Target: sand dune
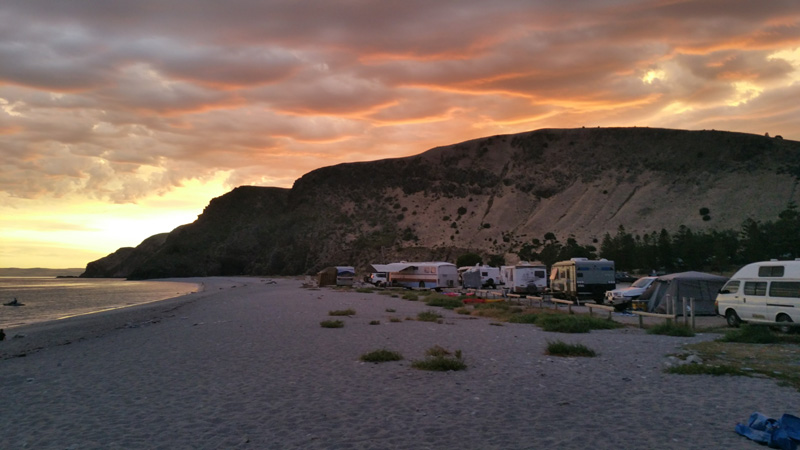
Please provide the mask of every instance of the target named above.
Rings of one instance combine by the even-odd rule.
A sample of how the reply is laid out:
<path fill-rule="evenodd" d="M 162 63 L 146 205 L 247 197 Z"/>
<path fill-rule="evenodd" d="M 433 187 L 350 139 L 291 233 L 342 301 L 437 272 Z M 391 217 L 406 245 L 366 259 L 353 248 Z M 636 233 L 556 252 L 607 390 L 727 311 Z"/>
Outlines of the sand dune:
<path fill-rule="evenodd" d="M 756 410 L 775 418 L 786 412 L 798 414 L 800 393 L 762 378 L 667 375 L 662 370 L 666 357 L 686 343 L 715 338 L 712 334 L 686 338 L 648 335 L 634 328 L 570 335 L 547 333 L 534 326 L 519 324 L 491 325 L 489 320 L 468 318 L 443 310 L 444 324 L 404 320 L 390 323 L 392 317 L 404 319 L 429 308 L 422 303 L 373 294 L 303 289 L 299 280 L 279 279 L 275 285 L 258 278 L 206 278 L 206 291 L 137 308 L 11 330 L 8 340 L 1 342 L 0 379 L 0 448 L 75 449 L 220 449 L 445 449 L 607 448 L 644 449 L 756 449 L 758 445 L 734 433 L 734 426 Z M 414 370 L 409 364 L 434 345 L 464 352 L 468 370 L 442 373 Z M 600 354 L 593 358 L 561 358 L 544 355 L 548 339 L 585 344 Z M 358 356 L 383 347 L 403 353 L 404 361 L 379 364 L 361 363 Z M 357 311 L 341 329 L 321 328 L 330 311 L 349 307 Z"/>

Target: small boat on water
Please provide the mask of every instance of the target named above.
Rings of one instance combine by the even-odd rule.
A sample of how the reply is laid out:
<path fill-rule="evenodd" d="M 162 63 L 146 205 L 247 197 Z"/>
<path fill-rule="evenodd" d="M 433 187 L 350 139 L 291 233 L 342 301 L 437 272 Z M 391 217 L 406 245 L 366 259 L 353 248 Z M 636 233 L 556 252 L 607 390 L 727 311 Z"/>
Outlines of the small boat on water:
<path fill-rule="evenodd" d="M 4 302 L 4 306 L 24 306 L 24 304 L 19 302 L 15 297 L 11 302 L 5 303 Z"/>

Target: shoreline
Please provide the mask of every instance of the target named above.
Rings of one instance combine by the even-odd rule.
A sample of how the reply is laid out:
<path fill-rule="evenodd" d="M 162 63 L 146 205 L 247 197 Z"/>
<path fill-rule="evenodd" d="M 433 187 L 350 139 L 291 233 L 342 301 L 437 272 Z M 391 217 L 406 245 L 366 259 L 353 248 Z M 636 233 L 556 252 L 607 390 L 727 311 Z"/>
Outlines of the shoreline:
<path fill-rule="evenodd" d="M 578 334 L 549 333 L 529 324 L 492 324 L 492 319 L 468 317 L 420 302 L 371 293 L 330 289 L 305 289 L 299 279 L 278 279 L 275 285 L 258 278 L 208 279 L 205 291 L 133 308 L 68 319 L 34 329 L 18 341 L 38 341 L 43 347 L 30 349 L 25 356 L 0 359 L 0 394 L 5 400 L 4 414 L 13 420 L 0 421 L 0 448 L 101 448 L 105 449 L 198 448 L 264 449 L 466 449 L 593 448 L 658 449 L 753 448 L 758 445 L 734 433 L 734 427 L 756 411 L 771 417 L 799 413 L 800 393 L 766 378 L 671 375 L 663 371 L 668 355 L 680 353 L 683 345 L 715 338 L 708 332 L 689 339 L 649 334 L 635 327 Z M 463 351 L 468 370 L 456 372 L 426 372 L 410 366 L 434 346 Z M 594 358 L 563 358 L 546 355 L 547 342 L 555 340 L 583 344 L 599 352 Z M 362 363 L 359 356 L 382 347 L 403 354 L 404 360 L 383 364 Z M 346 325 L 338 330 L 320 327 L 332 310 L 354 309 L 355 315 L 336 317 Z M 433 309 L 443 316 L 442 324 L 415 320 L 417 313 Z"/>

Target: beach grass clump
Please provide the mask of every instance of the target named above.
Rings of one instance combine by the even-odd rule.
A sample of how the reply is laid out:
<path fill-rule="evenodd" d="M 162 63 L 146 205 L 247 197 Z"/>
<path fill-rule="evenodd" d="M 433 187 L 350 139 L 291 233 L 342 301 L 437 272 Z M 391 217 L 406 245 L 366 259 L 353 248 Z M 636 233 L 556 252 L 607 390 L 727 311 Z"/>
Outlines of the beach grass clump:
<path fill-rule="evenodd" d="M 398 361 L 403 359 L 402 355 L 398 352 L 392 351 L 385 349 L 381 349 L 370 352 L 361 355 L 360 360 L 364 362 L 368 362 L 377 363 L 383 362 Z"/>
<path fill-rule="evenodd" d="M 344 327 L 344 322 L 340 320 L 328 320 L 320 322 L 320 325 L 324 328 L 340 328 Z"/>
<path fill-rule="evenodd" d="M 404 321 L 400 318 L 396 317 L 392 317 L 391 319 L 390 317 L 390 322 L 393 323 L 398 323 Z"/>
<path fill-rule="evenodd" d="M 396 312 L 396 310 L 392 308 L 387 308 L 386 307 L 385 312 L 392 313 Z"/>
<path fill-rule="evenodd" d="M 456 308 L 463 307 L 464 305 L 463 301 L 457 297 L 453 297 L 441 294 L 429 295 L 425 305 L 435 307 L 441 307 L 452 310 Z"/>
<path fill-rule="evenodd" d="M 718 340 L 725 342 L 748 343 L 753 344 L 771 344 L 781 342 L 781 337 L 771 331 L 769 327 L 758 325 L 745 325 L 740 328 L 726 332 L 724 336 Z"/>
<path fill-rule="evenodd" d="M 666 322 L 647 329 L 647 334 L 663 335 L 681 337 L 695 337 L 695 332 L 691 328 L 679 325 L 670 322 Z"/>
<path fill-rule="evenodd" d="M 356 311 L 351 308 L 347 308 L 349 309 L 341 310 L 335 310 L 329 311 L 329 315 L 332 316 L 351 316 L 356 314 Z"/>
<path fill-rule="evenodd" d="M 515 314 L 510 317 L 508 321 L 512 323 L 535 324 L 540 314 L 532 313 L 525 314 L 519 313 L 520 314 Z"/>
<path fill-rule="evenodd" d="M 413 301 L 419 301 L 420 293 L 413 291 L 409 292 L 407 292 L 402 295 L 402 298 L 406 300 Z"/>
<path fill-rule="evenodd" d="M 596 356 L 596 352 L 582 344 L 571 344 L 558 340 L 556 341 L 548 341 L 546 353 L 553 356 L 572 357 L 592 357 Z"/>
<path fill-rule="evenodd" d="M 592 330 L 613 329 L 621 327 L 621 324 L 609 320 L 581 315 L 555 314 L 542 314 L 536 321 L 536 325 L 540 327 L 545 331 L 553 332 L 572 333 L 586 333 Z"/>
<path fill-rule="evenodd" d="M 373 320 L 368 323 L 371 325 L 380 325 L 380 320 Z"/>
<path fill-rule="evenodd" d="M 750 376 L 750 373 L 731 365 L 718 365 L 696 364 L 683 364 L 667 368 L 666 373 L 688 375 L 705 375 L 722 376 L 726 375 L 733 376 Z"/>
<path fill-rule="evenodd" d="M 422 370 L 439 371 L 452 371 L 465 370 L 467 367 L 462 354 L 461 350 L 456 350 L 452 357 L 449 351 L 437 345 L 431 348 L 426 351 L 426 358 L 422 360 L 413 361 L 411 367 Z"/>
<path fill-rule="evenodd" d="M 459 307 L 454 310 L 457 314 L 464 315 L 470 315 L 472 312 L 473 311 L 469 308 L 465 307 Z"/>
<path fill-rule="evenodd" d="M 422 311 L 417 314 L 417 320 L 421 321 L 432 322 L 438 322 L 442 317 L 442 315 L 432 310 Z"/>
<path fill-rule="evenodd" d="M 373 288 L 358 288 L 357 287 L 356 292 L 361 293 L 372 293 L 376 290 Z"/>

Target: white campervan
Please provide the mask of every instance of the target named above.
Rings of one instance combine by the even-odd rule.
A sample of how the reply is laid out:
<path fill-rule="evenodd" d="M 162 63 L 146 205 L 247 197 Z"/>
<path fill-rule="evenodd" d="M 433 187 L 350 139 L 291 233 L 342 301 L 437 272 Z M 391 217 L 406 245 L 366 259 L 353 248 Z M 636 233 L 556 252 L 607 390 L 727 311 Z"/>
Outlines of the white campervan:
<path fill-rule="evenodd" d="M 779 322 L 800 322 L 800 260 L 788 261 L 773 260 L 749 264 L 737 271 L 718 293 L 715 304 L 717 313 L 726 317 L 728 325 L 735 327 L 744 322 L 774 323 Z M 788 325 L 782 331 L 788 331 Z"/>

